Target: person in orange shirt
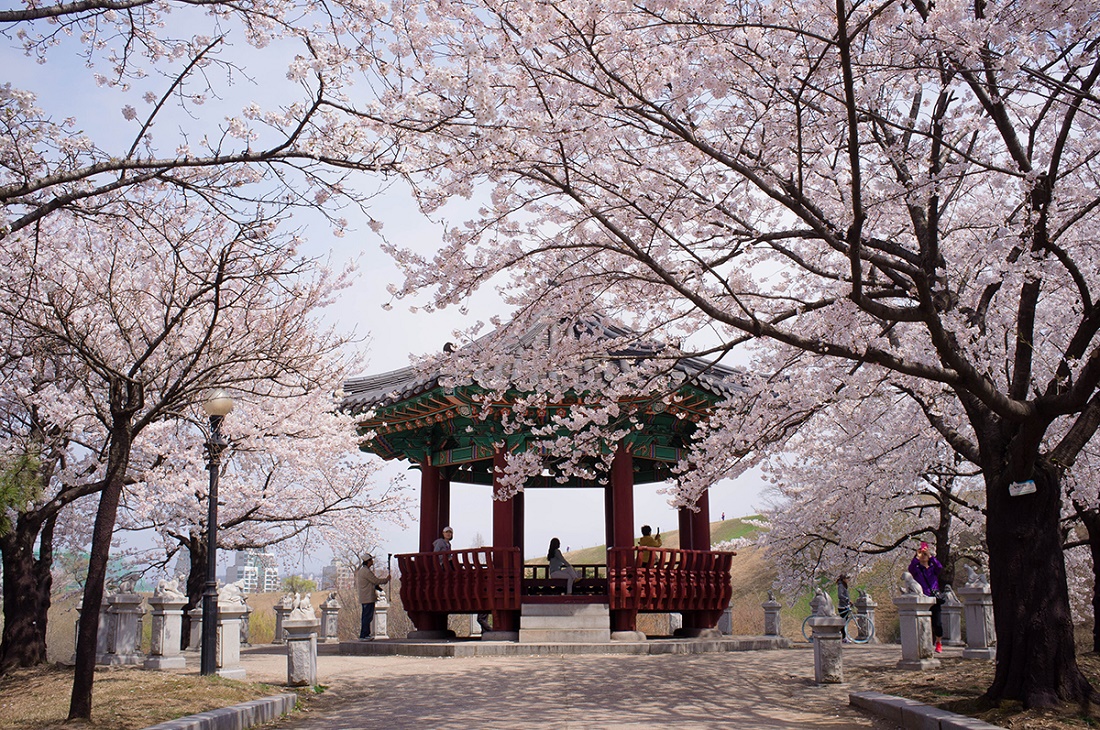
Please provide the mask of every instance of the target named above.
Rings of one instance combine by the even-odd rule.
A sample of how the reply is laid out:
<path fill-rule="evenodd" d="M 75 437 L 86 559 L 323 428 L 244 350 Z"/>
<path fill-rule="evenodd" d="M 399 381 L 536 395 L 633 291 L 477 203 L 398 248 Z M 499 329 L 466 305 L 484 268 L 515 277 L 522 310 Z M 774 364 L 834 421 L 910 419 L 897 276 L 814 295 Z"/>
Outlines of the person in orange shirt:
<path fill-rule="evenodd" d="M 662 547 L 662 540 L 659 527 L 655 536 L 652 533 L 652 528 L 648 525 L 643 525 L 641 528 L 642 537 L 638 540 L 638 547 L 658 548 Z M 647 567 L 652 561 L 652 553 L 645 551 L 640 551 L 640 557 L 639 561 L 640 567 Z"/>

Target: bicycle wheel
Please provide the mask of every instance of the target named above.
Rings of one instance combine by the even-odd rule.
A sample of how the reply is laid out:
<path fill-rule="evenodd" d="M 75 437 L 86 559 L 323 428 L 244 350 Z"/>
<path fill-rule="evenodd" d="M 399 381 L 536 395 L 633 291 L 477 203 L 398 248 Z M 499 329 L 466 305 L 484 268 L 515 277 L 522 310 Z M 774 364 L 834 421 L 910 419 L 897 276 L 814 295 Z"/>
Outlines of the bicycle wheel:
<path fill-rule="evenodd" d="M 874 624 L 866 615 L 854 614 L 847 619 L 844 629 L 846 639 L 852 642 L 861 644 L 869 642 L 874 637 Z"/>
<path fill-rule="evenodd" d="M 812 641 L 812 627 L 809 623 L 810 619 L 815 618 L 812 614 L 803 621 L 801 628 L 801 631 L 805 641 L 809 642 Z"/>

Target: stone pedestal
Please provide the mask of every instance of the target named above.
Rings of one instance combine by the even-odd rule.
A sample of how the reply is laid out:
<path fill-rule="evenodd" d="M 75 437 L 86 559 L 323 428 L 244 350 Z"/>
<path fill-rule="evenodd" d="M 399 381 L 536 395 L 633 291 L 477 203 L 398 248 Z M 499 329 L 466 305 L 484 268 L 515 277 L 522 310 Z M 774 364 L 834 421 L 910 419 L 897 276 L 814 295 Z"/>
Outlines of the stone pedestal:
<path fill-rule="evenodd" d="M 877 607 L 877 603 L 870 594 L 864 591 L 860 591 L 860 596 L 854 601 L 857 615 L 867 616 L 871 626 L 874 626 L 875 616 L 875 611 Z M 867 643 L 879 643 L 877 631 Z"/>
<path fill-rule="evenodd" d="M 841 616 L 821 616 L 811 618 L 809 623 L 812 628 L 812 634 L 814 650 L 815 682 L 821 684 L 843 682 L 842 654 L 842 631 L 845 621 Z"/>
<path fill-rule="evenodd" d="M 281 644 L 285 643 L 285 633 L 283 625 L 292 608 L 285 603 L 278 603 L 274 606 L 275 618 L 275 627 L 273 641 L 274 644 Z"/>
<path fill-rule="evenodd" d="M 219 602 L 217 614 L 217 645 L 215 653 L 216 673 L 223 677 L 244 680 L 246 672 L 240 665 L 240 621 L 247 611 L 244 603 L 229 603 Z"/>
<path fill-rule="evenodd" d="M 186 598 L 178 598 L 153 595 L 148 600 L 151 611 L 152 628 L 150 654 L 144 661 L 144 668 L 156 670 L 185 668 L 186 662 L 181 652 L 181 641 L 183 608 L 186 604 Z"/>
<path fill-rule="evenodd" d="M 716 628 L 724 635 L 732 635 L 732 610 L 730 606 L 727 606 L 720 616 Z"/>
<path fill-rule="evenodd" d="M 959 588 L 957 592 L 964 605 L 966 628 L 966 647 L 963 651 L 962 656 L 969 659 L 994 659 L 996 655 L 995 645 L 996 641 L 991 593 L 990 586 L 983 584 L 965 585 Z"/>
<path fill-rule="evenodd" d="M 769 592 L 769 599 L 761 605 L 764 611 L 764 636 L 781 636 L 781 619 L 780 617 L 781 605 Z"/>
<path fill-rule="evenodd" d="M 186 651 L 191 652 L 200 652 L 202 640 L 202 606 L 200 602 L 200 605 L 187 612 L 187 618 L 190 622 L 189 642 Z"/>
<path fill-rule="evenodd" d="M 388 601 L 383 593 L 376 602 L 375 611 L 372 624 L 372 636 L 376 639 L 384 639 L 388 638 Z"/>
<path fill-rule="evenodd" d="M 100 608 L 100 617 L 97 630 L 96 653 L 96 663 L 104 663 L 110 643 L 110 634 L 113 630 L 114 616 L 109 610 L 109 605 L 105 599 Z M 83 608 L 82 600 L 77 606 L 77 617 L 74 626 L 74 648 L 79 642 L 79 623 Z M 70 663 L 76 663 L 75 649 Z"/>
<path fill-rule="evenodd" d="M 97 662 L 109 665 L 136 665 L 144 663 L 144 655 L 140 650 L 144 598 L 140 595 L 131 593 L 112 594 L 108 598 L 109 607 L 106 613 L 109 622 L 107 654 L 97 657 Z"/>
<path fill-rule="evenodd" d="M 342 606 L 335 592 L 330 594 L 329 598 L 320 605 L 321 613 L 321 625 L 320 640 L 325 643 L 338 642 L 338 616 Z"/>
<path fill-rule="evenodd" d="M 940 662 L 934 656 L 931 623 L 931 608 L 935 603 L 935 598 L 921 594 L 904 594 L 894 599 L 894 603 L 898 610 L 899 626 L 901 636 L 902 658 L 897 664 L 898 668 L 904 669 L 921 670 L 939 666 Z"/>
<path fill-rule="evenodd" d="M 948 589 L 946 601 L 940 607 L 943 633 L 942 640 L 943 645 L 956 647 L 965 646 L 962 637 L 962 621 L 963 605 L 954 594 Z"/>
<path fill-rule="evenodd" d="M 244 604 L 245 610 L 245 614 L 241 617 L 240 624 L 240 635 L 239 639 L 241 647 L 251 647 L 250 636 L 250 619 L 254 609 L 248 604 L 246 599 Z"/>
<path fill-rule="evenodd" d="M 321 624 L 320 620 L 296 620 L 288 619 L 283 622 L 283 627 L 286 632 L 288 685 L 292 687 L 311 687 L 317 684 L 317 631 Z"/>
<path fill-rule="evenodd" d="M 683 625 L 683 618 L 681 613 L 669 613 L 669 635 L 676 635 L 676 632 L 682 629 Z"/>

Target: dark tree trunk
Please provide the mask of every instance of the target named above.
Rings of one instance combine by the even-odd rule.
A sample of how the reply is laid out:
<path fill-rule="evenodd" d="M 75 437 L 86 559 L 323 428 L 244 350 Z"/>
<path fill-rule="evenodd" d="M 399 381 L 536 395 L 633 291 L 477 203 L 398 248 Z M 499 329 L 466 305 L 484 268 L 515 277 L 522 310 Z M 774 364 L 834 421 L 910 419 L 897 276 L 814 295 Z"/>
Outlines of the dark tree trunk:
<path fill-rule="evenodd" d="M 143 395 L 140 382 L 117 380 L 111 383 L 110 401 L 113 418 L 108 452 L 105 485 L 100 497 L 93 533 L 87 578 L 83 598 L 83 607 L 98 607 L 102 601 L 107 567 L 119 503 L 129 461 L 133 437 L 131 428 L 133 415 L 141 406 Z M 76 652 L 76 663 L 68 719 L 91 720 L 92 700 L 98 631 L 100 614 L 99 610 L 83 610 L 79 619 Z"/>
<path fill-rule="evenodd" d="M 185 607 L 185 619 L 183 625 L 181 637 L 181 649 L 190 645 L 190 623 L 187 612 L 201 605 L 206 579 L 206 542 L 203 533 L 192 533 L 188 539 L 187 545 L 189 553 L 189 570 L 186 580 L 186 587 L 187 603 Z"/>
<path fill-rule="evenodd" d="M 990 575 L 997 641 L 997 660 L 994 680 L 986 695 L 991 700 L 1020 700 L 1026 708 L 1052 707 L 1062 702 L 1080 703 L 1092 699 L 1092 687 L 1077 666 L 1060 529 L 1061 493 L 1060 471 L 1040 457 L 1039 446 L 1045 427 L 1031 423 L 1009 427 L 1001 425 L 1002 434 L 981 434 L 987 499 L 987 533 L 990 561 Z M 1035 492 L 1019 496 L 1009 496 L 1010 484 L 1034 480 Z"/>
<path fill-rule="evenodd" d="M 1093 592 L 1092 596 L 1093 622 L 1093 652 L 1100 652 L 1100 510 L 1094 509 L 1078 510 L 1078 515 L 1086 530 L 1088 542 L 1093 564 Z"/>
<path fill-rule="evenodd" d="M 3 603 L 4 627 L 0 647 L 0 675 L 14 668 L 35 666 L 47 662 L 46 631 L 52 581 L 52 547 L 54 520 L 52 516 L 43 523 L 19 519 L 11 532 L 0 539 L 0 550 L 3 562 Z M 39 555 L 35 559 L 34 546 L 39 541 Z"/>

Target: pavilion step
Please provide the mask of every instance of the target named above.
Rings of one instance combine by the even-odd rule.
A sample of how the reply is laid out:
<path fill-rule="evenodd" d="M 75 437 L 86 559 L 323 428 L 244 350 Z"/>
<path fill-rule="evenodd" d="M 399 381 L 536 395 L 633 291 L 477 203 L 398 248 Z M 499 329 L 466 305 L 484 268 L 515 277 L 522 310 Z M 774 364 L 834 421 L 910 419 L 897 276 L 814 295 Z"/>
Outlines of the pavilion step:
<path fill-rule="evenodd" d="M 519 643 L 605 643 L 610 641 L 610 614 L 606 604 L 522 604 L 521 611 L 519 638 Z"/>

